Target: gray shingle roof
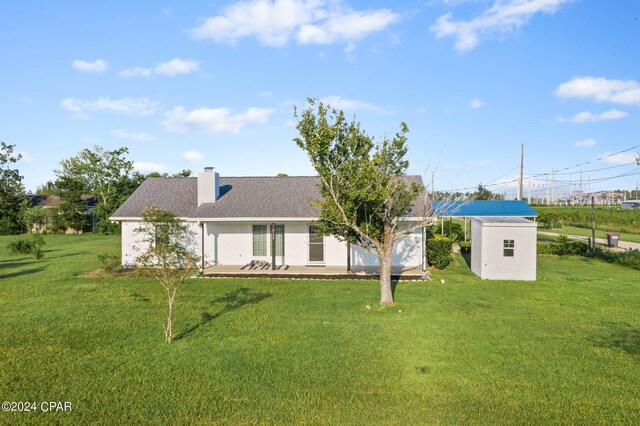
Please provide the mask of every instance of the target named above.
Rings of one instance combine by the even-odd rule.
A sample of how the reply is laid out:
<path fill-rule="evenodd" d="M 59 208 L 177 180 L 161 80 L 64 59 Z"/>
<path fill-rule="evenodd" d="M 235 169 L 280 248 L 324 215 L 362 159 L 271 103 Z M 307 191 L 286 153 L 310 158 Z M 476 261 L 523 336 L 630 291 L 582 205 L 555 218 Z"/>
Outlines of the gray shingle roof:
<path fill-rule="evenodd" d="M 180 217 L 186 217 L 197 208 L 197 178 L 193 177 L 183 177 L 179 178 L 147 178 L 138 188 L 114 213 L 111 217 L 140 217 L 147 205 L 151 204 L 155 205 Z"/>
<path fill-rule="evenodd" d="M 139 217 L 148 204 L 154 204 L 181 217 L 203 218 L 317 218 L 319 214 L 318 210 L 310 205 L 310 200 L 319 199 L 318 178 L 314 176 L 301 176 L 297 177 L 220 177 L 220 198 L 214 203 L 207 203 L 197 206 L 197 177 L 181 178 L 149 178 L 133 193 L 112 216 L 117 218 L 128 217 Z M 422 185 L 421 176 L 409 176 L 406 180 L 415 181 Z M 416 211 L 421 211 L 417 201 L 413 211 L 409 216 L 414 216 Z"/>

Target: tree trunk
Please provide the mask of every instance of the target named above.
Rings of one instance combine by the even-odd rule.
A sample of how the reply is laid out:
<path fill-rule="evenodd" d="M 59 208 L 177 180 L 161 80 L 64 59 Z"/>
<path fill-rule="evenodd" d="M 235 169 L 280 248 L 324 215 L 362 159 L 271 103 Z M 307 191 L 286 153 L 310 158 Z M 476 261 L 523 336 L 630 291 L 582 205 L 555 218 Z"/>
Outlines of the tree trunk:
<path fill-rule="evenodd" d="M 394 304 L 391 282 L 391 271 L 393 247 L 393 230 L 389 227 L 385 226 L 383 247 L 378 252 L 380 267 L 380 306 L 390 306 Z"/>
<path fill-rule="evenodd" d="M 176 292 L 177 289 L 174 289 L 172 293 L 168 290 L 167 292 L 168 296 L 168 315 L 166 327 L 165 332 L 165 338 L 167 343 L 171 343 L 173 336 L 172 328 L 173 318 L 173 308 Z"/>

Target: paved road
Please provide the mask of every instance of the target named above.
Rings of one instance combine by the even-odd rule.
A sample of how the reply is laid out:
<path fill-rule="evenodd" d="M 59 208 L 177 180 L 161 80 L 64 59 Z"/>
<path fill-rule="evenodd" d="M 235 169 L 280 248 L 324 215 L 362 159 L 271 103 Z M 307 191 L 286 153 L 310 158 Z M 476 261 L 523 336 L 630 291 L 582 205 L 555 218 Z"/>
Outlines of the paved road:
<path fill-rule="evenodd" d="M 626 249 L 628 248 L 640 250 L 640 243 L 628 242 L 623 241 L 619 241 L 618 246 L 619 248 Z M 572 235 L 566 235 L 568 238 L 577 240 L 588 241 L 589 237 Z M 539 230 L 539 234 L 551 236 L 555 236 L 556 237 L 562 234 L 552 232 L 540 231 Z M 596 238 L 596 243 L 605 245 L 607 244 L 607 240 L 603 238 Z"/>

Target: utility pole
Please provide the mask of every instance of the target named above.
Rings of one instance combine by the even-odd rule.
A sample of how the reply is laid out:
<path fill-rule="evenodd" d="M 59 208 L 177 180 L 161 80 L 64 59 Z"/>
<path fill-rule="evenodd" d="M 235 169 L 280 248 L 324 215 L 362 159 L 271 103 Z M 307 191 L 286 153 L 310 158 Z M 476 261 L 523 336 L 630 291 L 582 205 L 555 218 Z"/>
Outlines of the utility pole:
<path fill-rule="evenodd" d="M 432 172 L 431 186 L 432 192 L 432 198 L 435 197 L 435 172 Z"/>
<path fill-rule="evenodd" d="M 552 189 L 551 193 L 552 199 L 553 204 L 555 205 L 556 201 L 556 196 L 555 177 L 555 171 L 552 167 Z"/>
<path fill-rule="evenodd" d="M 522 201 L 523 193 L 523 176 L 524 156 L 524 144 L 521 144 L 521 158 L 520 171 L 519 184 L 518 195 L 517 199 Z"/>
<path fill-rule="evenodd" d="M 550 205 L 549 194 L 549 176 L 547 173 L 546 178 L 546 204 L 549 205 Z"/>
<path fill-rule="evenodd" d="M 591 217 L 592 230 L 591 245 L 591 255 L 593 255 L 595 251 L 595 235 L 596 231 L 595 204 L 595 198 L 592 194 L 591 199 L 592 214 Z"/>

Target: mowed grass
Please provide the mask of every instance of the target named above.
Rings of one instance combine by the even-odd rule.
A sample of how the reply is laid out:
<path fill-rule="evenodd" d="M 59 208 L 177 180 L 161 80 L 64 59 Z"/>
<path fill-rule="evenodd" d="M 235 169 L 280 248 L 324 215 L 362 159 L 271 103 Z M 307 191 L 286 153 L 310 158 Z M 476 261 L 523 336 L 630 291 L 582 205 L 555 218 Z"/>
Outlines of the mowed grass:
<path fill-rule="evenodd" d="M 591 229 L 587 228 L 565 225 L 563 225 L 562 228 L 556 229 L 548 229 L 539 228 L 539 231 L 546 232 L 551 232 L 568 235 L 575 235 L 587 237 L 591 237 L 592 233 Z M 621 242 L 622 241 L 640 243 L 640 234 L 636 234 L 627 232 L 615 231 L 611 231 L 596 229 L 596 238 L 600 238 L 607 239 L 607 233 L 616 232 L 620 234 L 619 238 Z"/>
<path fill-rule="evenodd" d="M 201 423 L 246 424 L 450 424 L 639 423 L 640 415 L 640 272 L 594 260 L 572 257 L 539 257 L 537 282 L 480 281 L 459 255 L 446 271 L 433 273 L 433 282 L 401 282 L 395 287 L 396 307 L 377 309 L 378 290 L 376 281 L 348 281 L 195 279 L 187 283 L 178 295 L 175 328 L 180 337 L 171 344 L 164 343 L 162 322 L 166 302 L 157 283 L 133 278 L 82 278 L 83 274 L 98 268 L 97 253 L 119 253 L 119 238 L 94 235 L 48 236 L 45 260 L 5 255 L 4 247 L 11 237 L 0 237 L 0 395 L 3 401 L 71 401 L 71 413 L 0 413 L 0 423 L 126 424 L 137 423 L 166 424 Z"/>

